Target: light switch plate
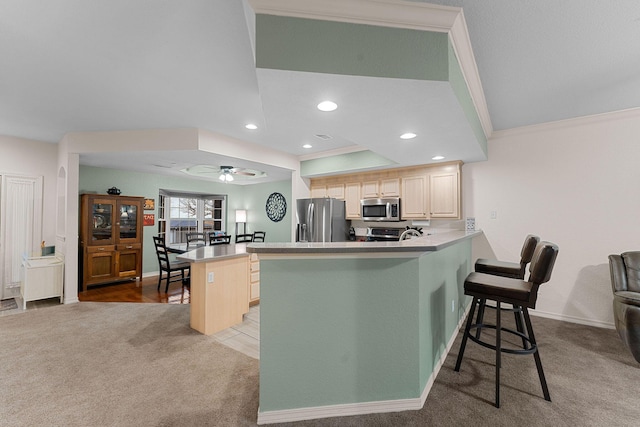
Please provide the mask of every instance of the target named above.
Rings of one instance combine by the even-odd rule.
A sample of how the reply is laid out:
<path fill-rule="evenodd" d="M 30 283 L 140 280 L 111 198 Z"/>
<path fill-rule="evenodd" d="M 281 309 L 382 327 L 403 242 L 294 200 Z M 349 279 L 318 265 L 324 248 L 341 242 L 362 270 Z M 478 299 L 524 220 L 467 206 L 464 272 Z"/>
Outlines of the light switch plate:
<path fill-rule="evenodd" d="M 209 283 L 213 283 L 214 281 L 214 272 L 210 272 L 208 273 L 207 282 Z"/>

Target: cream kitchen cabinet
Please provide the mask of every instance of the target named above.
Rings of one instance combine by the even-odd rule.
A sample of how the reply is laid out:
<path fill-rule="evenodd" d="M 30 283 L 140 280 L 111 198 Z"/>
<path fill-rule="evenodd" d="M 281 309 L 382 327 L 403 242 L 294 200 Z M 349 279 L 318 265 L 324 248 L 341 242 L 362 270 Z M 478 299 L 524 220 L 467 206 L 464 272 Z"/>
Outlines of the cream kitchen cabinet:
<path fill-rule="evenodd" d="M 428 202 L 428 175 L 420 175 L 418 176 L 403 177 L 402 182 L 401 211 L 402 219 L 429 219 Z"/>
<path fill-rule="evenodd" d="M 343 182 L 338 184 L 318 185 L 312 185 L 310 190 L 311 198 L 323 198 L 328 197 L 343 200 L 345 199 L 345 190 Z"/>
<path fill-rule="evenodd" d="M 257 254 L 253 253 L 249 255 L 249 301 L 250 305 L 254 305 L 259 302 L 260 292 L 260 263 Z"/>
<path fill-rule="evenodd" d="M 327 185 L 327 197 L 343 200 L 345 199 L 345 188 L 344 184 L 340 183 L 341 184 L 333 184 Z"/>
<path fill-rule="evenodd" d="M 393 178 L 391 179 L 384 179 L 380 181 L 380 198 L 393 197 L 400 197 L 401 191 L 400 178 Z"/>
<path fill-rule="evenodd" d="M 325 185 L 318 185 L 316 186 L 312 185 L 310 190 L 310 194 L 311 198 L 322 198 L 327 197 L 327 186 Z"/>
<path fill-rule="evenodd" d="M 429 175 L 430 213 L 430 218 L 459 218 L 460 195 L 459 172 L 444 172 L 442 173 L 433 173 Z"/>
<path fill-rule="evenodd" d="M 370 198 L 378 198 L 379 196 L 379 183 L 376 179 L 376 181 L 367 181 L 362 183 L 362 197 L 363 199 Z"/>
<path fill-rule="evenodd" d="M 360 219 L 361 217 L 360 205 L 361 195 L 361 186 L 359 182 L 345 184 L 345 194 L 346 216 L 347 219 Z"/>

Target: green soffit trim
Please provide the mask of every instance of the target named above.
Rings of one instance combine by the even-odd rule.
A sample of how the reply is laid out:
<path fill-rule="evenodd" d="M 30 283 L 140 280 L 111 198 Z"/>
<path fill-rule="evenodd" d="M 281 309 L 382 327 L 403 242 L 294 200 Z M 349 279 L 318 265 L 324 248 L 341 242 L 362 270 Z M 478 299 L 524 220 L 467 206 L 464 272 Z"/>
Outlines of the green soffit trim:
<path fill-rule="evenodd" d="M 268 15 L 256 15 L 256 63 L 258 68 L 376 77 L 383 77 L 443 81 L 448 80 L 448 34 L 405 29 Z"/>
<path fill-rule="evenodd" d="M 353 171 L 353 172 L 395 165 L 396 163 L 369 150 L 350 153 L 315 159 L 302 161 L 300 168 L 301 176 L 305 177 L 309 177 L 348 172 Z"/>

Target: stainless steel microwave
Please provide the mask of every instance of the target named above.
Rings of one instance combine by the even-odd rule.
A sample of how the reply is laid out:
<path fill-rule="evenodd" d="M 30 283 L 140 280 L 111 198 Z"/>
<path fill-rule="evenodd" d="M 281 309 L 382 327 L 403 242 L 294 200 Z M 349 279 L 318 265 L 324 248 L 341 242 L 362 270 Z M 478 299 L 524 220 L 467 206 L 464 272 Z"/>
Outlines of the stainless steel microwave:
<path fill-rule="evenodd" d="M 400 198 L 384 198 L 382 199 L 361 199 L 361 216 L 364 221 L 386 221 L 390 222 L 395 221 L 400 221 Z"/>

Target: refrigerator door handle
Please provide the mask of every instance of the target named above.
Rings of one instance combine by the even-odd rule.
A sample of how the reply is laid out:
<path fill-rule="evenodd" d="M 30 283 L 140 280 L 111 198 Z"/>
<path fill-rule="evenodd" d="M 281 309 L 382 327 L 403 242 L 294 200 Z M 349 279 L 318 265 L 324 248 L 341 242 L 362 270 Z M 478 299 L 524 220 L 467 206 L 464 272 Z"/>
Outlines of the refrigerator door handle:
<path fill-rule="evenodd" d="M 315 222 L 314 215 L 315 207 L 313 202 L 309 203 L 308 207 L 307 218 L 308 219 L 307 224 L 311 225 L 309 232 L 309 236 L 308 241 L 315 242 L 314 227 Z"/>

